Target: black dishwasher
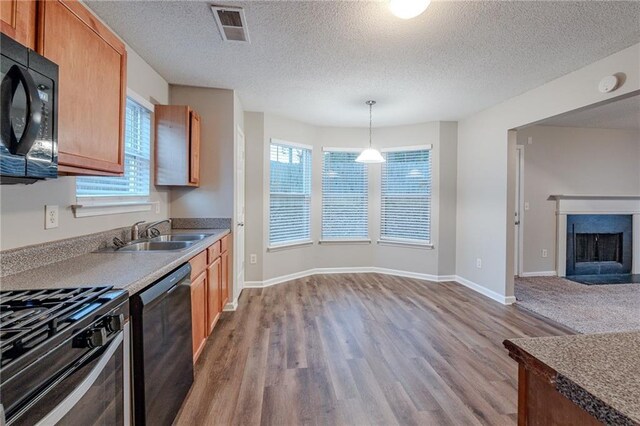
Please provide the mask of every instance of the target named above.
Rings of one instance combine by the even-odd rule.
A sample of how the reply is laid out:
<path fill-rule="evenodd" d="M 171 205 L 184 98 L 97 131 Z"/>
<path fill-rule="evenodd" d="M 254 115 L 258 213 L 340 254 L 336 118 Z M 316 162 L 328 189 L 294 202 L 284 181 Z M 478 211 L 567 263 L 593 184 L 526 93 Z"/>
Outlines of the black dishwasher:
<path fill-rule="evenodd" d="M 179 410 L 193 382 L 191 307 L 190 294 L 190 264 L 185 264 L 138 294 L 131 297 L 131 306 L 133 366 L 134 416 L 136 426 L 145 425 L 161 426 L 171 424 Z"/>

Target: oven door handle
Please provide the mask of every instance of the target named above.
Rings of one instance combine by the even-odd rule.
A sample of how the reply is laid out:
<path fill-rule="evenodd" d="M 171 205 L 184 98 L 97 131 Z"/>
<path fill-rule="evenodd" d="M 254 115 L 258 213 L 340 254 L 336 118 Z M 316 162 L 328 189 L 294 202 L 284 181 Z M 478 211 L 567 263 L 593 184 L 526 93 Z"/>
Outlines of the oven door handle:
<path fill-rule="evenodd" d="M 124 332 L 121 331 L 111 340 L 107 349 L 100 358 L 95 366 L 87 376 L 64 400 L 37 423 L 36 426 L 40 426 L 56 424 L 77 404 L 88 391 L 98 378 L 103 371 L 105 367 L 120 345 L 124 340 Z"/>
<path fill-rule="evenodd" d="M 1 84 L 2 110 L 3 114 L 1 125 L 2 138 L 11 154 L 24 156 L 30 151 L 37 138 L 41 123 L 42 115 L 42 102 L 39 96 L 38 89 L 28 70 L 24 69 L 17 65 L 13 65 L 6 74 Z M 10 112 L 12 103 L 19 83 L 22 83 L 25 90 L 27 113 L 26 121 L 24 130 L 19 141 L 16 136 L 11 121 Z"/>

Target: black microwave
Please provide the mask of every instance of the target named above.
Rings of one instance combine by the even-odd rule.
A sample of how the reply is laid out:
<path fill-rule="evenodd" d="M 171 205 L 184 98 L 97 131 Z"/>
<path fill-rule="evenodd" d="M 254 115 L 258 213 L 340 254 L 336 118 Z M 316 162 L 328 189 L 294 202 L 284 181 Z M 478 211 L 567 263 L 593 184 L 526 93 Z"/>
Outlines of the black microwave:
<path fill-rule="evenodd" d="M 1 73 L 0 100 L 0 184 L 31 183 L 39 180 L 57 177 L 58 165 L 57 128 L 58 66 L 32 50 L 18 43 L 4 34 L 0 34 Z"/>

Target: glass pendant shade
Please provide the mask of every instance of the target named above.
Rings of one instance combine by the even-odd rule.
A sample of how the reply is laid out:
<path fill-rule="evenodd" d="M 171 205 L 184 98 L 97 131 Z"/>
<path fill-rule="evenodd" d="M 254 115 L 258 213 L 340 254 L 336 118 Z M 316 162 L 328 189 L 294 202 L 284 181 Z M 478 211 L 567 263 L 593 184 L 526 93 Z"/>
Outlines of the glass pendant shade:
<path fill-rule="evenodd" d="M 355 161 L 357 162 L 370 164 L 375 163 L 381 163 L 385 162 L 385 160 L 379 151 L 373 148 L 367 148 L 357 157 Z"/>

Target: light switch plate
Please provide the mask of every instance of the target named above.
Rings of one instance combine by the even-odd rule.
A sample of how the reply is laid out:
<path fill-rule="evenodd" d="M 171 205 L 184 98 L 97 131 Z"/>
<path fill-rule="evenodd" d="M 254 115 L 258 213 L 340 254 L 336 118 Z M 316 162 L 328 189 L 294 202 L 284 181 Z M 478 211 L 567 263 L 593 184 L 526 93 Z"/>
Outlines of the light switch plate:
<path fill-rule="evenodd" d="M 480 269 L 481 267 L 482 269 L 482 260 L 481 258 L 477 258 L 476 261 L 476 267 Z"/>
<path fill-rule="evenodd" d="M 45 205 L 45 229 L 58 228 L 58 220 L 59 212 L 58 205 Z"/>
<path fill-rule="evenodd" d="M 529 202 L 525 202 L 524 204 L 524 208 L 527 212 L 529 210 L 530 206 Z"/>

